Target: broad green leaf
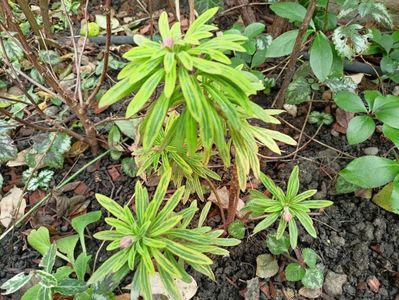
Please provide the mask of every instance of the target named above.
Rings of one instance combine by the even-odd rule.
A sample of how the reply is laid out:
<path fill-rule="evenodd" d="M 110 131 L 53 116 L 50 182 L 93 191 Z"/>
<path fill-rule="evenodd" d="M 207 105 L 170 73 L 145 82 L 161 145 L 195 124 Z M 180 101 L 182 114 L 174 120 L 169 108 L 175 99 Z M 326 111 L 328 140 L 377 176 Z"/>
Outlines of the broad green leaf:
<path fill-rule="evenodd" d="M 399 130 L 398 128 L 394 128 L 386 124 L 384 124 L 383 127 L 383 132 L 386 137 L 387 137 L 394 143 L 397 148 L 399 148 Z"/>
<path fill-rule="evenodd" d="M 351 145 L 361 143 L 368 139 L 374 132 L 375 128 L 375 124 L 373 119 L 369 116 L 356 116 L 349 122 L 347 130 L 347 135 L 348 143 Z"/>
<path fill-rule="evenodd" d="M 319 269 L 315 268 L 308 268 L 310 269 L 306 269 L 305 275 L 302 279 L 302 283 L 306 288 L 313 289 L 319 289 L 323 286 L 324 278 L 323 274 Z"/>
<path fill-rule="evenodd" d="M 90 224 L 98 221 L 101 217 L 101 211 L 95 211 L 76 217 L 72 219 L 71 224 L 74 230 L 78 233 L 83 252 L 86 252 L 86 250 L 84 238 L 84 231 L 86 227 Z"/>
<path fill-rule="evenodd" d="M 33 229 L 29 234 L 27 238 L 29 245 L 40 253 L 42 256 L 45 255 L 49 247 L 51 246 L 49 232 L 47 228 L 45 227 L 39 227 L 37 230 Z"/>
<path fill-rule="evenodd" d="M 265 30 L 265 25 L 262 23 L 254 22 L 256 23 L 252 23 L 245 27 L 244 33 L 243 34 L 249 39 L 253 39 L 255 38 Z"/>
<path fill-rule="evenodd" d="M 136 114 L 143 106 L 154 92 L 162 78 L 163 78 L 165 73 L 163 69 L 159 69 L 159 70 L 149 77 L 143 84 L 140 89 L 131 101 L 126 111 L 126 117 L 130 117 Z"/>
<path fill-rule="evenodd" d="M 91 258 L 91 255 L 87 255 L 87 254 L 83 252 L 81 253 L 80 253 L 76 260 L 74 264 L 74 268 L 76 275 L 79 280 L 84 281 L 84 279 L 85 275 L 88 270 L 89 265 L 88 264 Z"/>
<path fill-rule="evenodd" d="M 293 282 L 302 280 L 302 279 L 305 275 L 305 269 L 297 263 L 292 263 L 288 264 L 285 270 L 285 276 L 288 281 L 293 281 Z"/>
<path fill-rule="evenodd" d="M 342 91 L 337 94 L 334 99 L 335 102 L 339 107 L 347 112 L 362 112 L 367 113 L 367 109 L 364 104 L 362 100 L 359 96 L 352 92 L 346 91 Z"/>
<path fill-rule="evenodd" d="M 306 263 L 306 265 L 312 268 L 313 268 L 316 266 L 317 256 L 316 252 L 312 249 L 308 248 L 304 248 L 302 251 L 302 255 L 305 263 Z"/>
<path fill-rule="evenodd" d="M 392 181 L 396 176 L 399 172 L 399 164 L 395 161 L 380 157 L 374 156 L 364 156 L 354 160 L 346 166 L 346 168 L 341 171 L 340 174 L 347 181 L 363 188 L 375 188 L 380 187 Z"/>
<path fill-rule="evenodd" d="M 379 206 L 388 211 L 394 213 L 399 214 L 399 185 L 397 181 L 388 184 L 376 194 L 373 196 L 372 201 Z"/>
<path fill-rule="evenodd" d="M 303 22 L 306 14 L 306 8 L 301 5 L 301 4 L 293 2 L 281 2 L 277 3 L 274 3 L 270 6 L 271 10 L 279 16 L 280 16 L 287 19 L 291 22 Z M 315 26 L 313 20 L 311 20 L 310 25 L 311 27 L 315 28 Z"/>
<path fill-rule="evenodd" d="M 79 235 L 73 235 L 71 236 L 65 237 L 57 240 L 56 242 L 57 248 L 58 248 L 60 252 L 64 253 L 69 259 L 72 264 L 74 261 L 74 252 L 77 242 L 79 239 Z"/>
<path fill-rule="evenodd" d="M 275 234 L 268 234 L 266 239 L 266 243 L 267 247 L 272 254 L 275 255 L 279 255 L 283 253 L 287 253 L 289 252 L 290 242 L 289 237 L 285 234 L 279 239 L 278 240 Z"/>
<path fill-rule="evenodd" d="M 8 295 L 13 293 L 17 291 L 23 287 L 23 286 L 29 282 L 34 274 L 35 273 L 31 272 L 28 274 L 23 273 L 25 272 L 21 272 L 5 282 L 0 286 L 0 288 L 6 290 L 5 292 L 2 292 L 2 295 Z"/>
<path fill-rule="evenodd" d="M 376 98 L 374 105 L 375 105 L 374 110 L 376 117 L 382 122 L 394 128 L 399 128 L 399 118 L 397 117 L 399 114 L 399 97 L 390 95 L 385 97 L 381 96 Z"/>
<path fill-rule="evenodd" d="M 271 58 L 273 58 L 285 56 L 291 54 L 292 51 L 295 43 L 295 41 L 298 35 L 298 30 L 292 30 L 284 33 L 280 35 L 280 36 L 273 40 L 266 52 L 266 57 Z"/>
<path fill-rule="evenodd" d="M 329 40 L 322 32 L 317 34 L 315 39 L 312 44 L 310 51 L 310 65 L 315 76 L 322 82 L 326 80 L 331 71 L 332 66 L 333 62 L 333 55 Z"/>

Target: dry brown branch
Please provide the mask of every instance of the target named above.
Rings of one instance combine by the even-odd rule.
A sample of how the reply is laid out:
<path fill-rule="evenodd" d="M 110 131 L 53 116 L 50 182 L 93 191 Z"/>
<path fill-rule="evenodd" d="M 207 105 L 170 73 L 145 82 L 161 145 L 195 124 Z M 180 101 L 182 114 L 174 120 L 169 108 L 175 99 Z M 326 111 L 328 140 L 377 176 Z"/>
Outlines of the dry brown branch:
<path fill-rule="evenodd" d="M 298 35 L 295 42 L 293 50 L 291 54 L 289 63 L 288 64 L 286 73 L 283 82 L 277 95 L 274 102 L 277 108 L 281 108 L 284 103 L 284 99 L 288 86 L 292 79 L 296 69 L 296 65 L 298 57 L 299 57 L 303 39 L 305 35 L 311 21 L 314 12 L 316 7 L 316 0 L 311 0 L 308 7 L 304 20 L 299 29 Z"/>

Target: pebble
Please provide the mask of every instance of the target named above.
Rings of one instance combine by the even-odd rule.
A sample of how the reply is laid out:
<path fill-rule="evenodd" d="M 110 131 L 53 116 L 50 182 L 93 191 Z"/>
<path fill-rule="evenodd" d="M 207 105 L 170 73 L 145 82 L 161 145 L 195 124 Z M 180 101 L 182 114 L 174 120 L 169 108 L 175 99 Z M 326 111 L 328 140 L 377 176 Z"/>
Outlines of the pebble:
<path fill-rule="evenodd" d="M 366 155 L 377 155 L 379 151 L 380 150 L 376 147 L 370 147 L 366 148 L 363 150 Z"/>
<path fill-rule="evenodd" d="M 347 281 L 347 275 L 343 274 L 338 274 L 328 270 L 325 280 L 324 284 L 324 288 L 328 295 L 329 294 L 335 296 L 341 295 L 343 292 L 343 286 Z"/>
<path fill-rule="evenodd" d="M 395 86 L 393 90 L 393 95 L 395 96 L 399 96 L 399 86 Z"/>

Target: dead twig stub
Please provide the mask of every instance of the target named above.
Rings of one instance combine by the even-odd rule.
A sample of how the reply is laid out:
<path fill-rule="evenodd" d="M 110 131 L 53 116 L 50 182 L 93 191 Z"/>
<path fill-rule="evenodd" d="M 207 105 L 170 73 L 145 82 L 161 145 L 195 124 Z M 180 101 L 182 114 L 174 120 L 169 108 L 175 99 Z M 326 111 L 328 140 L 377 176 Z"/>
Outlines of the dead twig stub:
<path fill-rule="evenodd" d="M 292 79 L 296 69 L 296 63 L 301 51 L 302 43 L 304 37 L 311 21 L 314 12 L 316 7 L 316 0 L 311 0 L 308 7 L 304 20 L 299 29 L 298 35 L 295 42 L 293 50 L 291 54 L 286 73 L 283 82 L 277 95 L 275 99 L 274 103 L 277 108 L 281 108 L 284 103 L 284 99 L 288 86 Z"/>

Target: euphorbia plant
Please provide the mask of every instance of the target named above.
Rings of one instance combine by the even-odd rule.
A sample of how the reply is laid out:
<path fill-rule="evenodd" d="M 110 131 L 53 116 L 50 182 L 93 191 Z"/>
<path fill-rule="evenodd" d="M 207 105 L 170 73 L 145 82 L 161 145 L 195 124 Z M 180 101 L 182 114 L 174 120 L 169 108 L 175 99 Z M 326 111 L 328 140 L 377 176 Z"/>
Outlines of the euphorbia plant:
<path fill-rule="evenodd" d="M 244 209 L 251 212 L 253 216 L 260 216 L 266 214 L 265 218 L 254 227 L 254 234 L 268 228 L 279 219 L 280 219 L 275 238 L 280 239 L 288 226 L 291 247 L 295 249 L 297 245 L 298 233 L 297 220 L 301 223 L 304 228 L 312 237 L 316 238 L 317 234 L 312 221 L 309 215 L 310 209 L 315 209 L 327 207 L 334 203 L 328 200 L 306 200 L 316 194 L 317 190 L 309 190 L 298 194 L 300 185 L 299 178 L 299 169 L 296 165 L 291 174 L 288 183 L 286 193 L 274 183 L 272 179 L 262 173 L 260 177 L 262 183 L 272 195 L 272 197 L 268 197 L 256 190 L 252 190 L 250 200 Z"/>
<path fill-rule="evenodd" d="M 198 137 L 205 154 L 204 163 L 208 161 L 214 144 L 226 167 L 231 166 L 230 151 L 230 144 L 235 148 L 235 156 L 240 188 L 245 190 L 247 177 L 251 169 L 256 177 L 260 176 L 257 141 L 279 154 L 279 149 L 275 140 L 290 144 L 295 144 L 294 140 L 287 136 L 278 132 L 255 126 L 249 123 L 247 119 L 256 118 L 268 123 L 280 123 L 272 116 L 283 112 L 279 110 L 265 110 L 250 101 L 249 96 L 264 88 L 254 75 L 229 66 L 232 62 L 223 52 L 232 50 L 246 52 L 242 45 L 248 38 L 237 34 L 226 34 L 214 37 L 212 32 L 218 27 L 206 24 L 217 12 L 217 7 L 207 11 L 195 20 L 183 36 L 179 21 L 169 28 L 167 13 L 162 13 L 158 24 L 162 42 L 152 41 L 142 36 L 135 36 L 135 40 L 138 45 L 123 56 L 131 61 L 119 74 L 118 79 L 121 80 L 104 95 L 100 101 L 100 106 L 111 105 L 133 92 L 137 92 L 127 108 L 126 116 L 131 117 L 147 107 L 145 105 L 156 91 L 160 93 L 148 107 L 146 115 L 140 129 L 143 149 L 147 150 L 153 147 L 169 110 L 178 110 L 180 114 L 169 132 L 162 147 L 166 147 L 172 139 L 190 155 L 194 154 L 198 148 Z"/>
<path fill-rule="evenodd" d="M 136 299 L 140 294 L 146 299 L 152 299 L 150 277 L 158 272 L 167 291 L 173 299 L 181 299 L 181 295 L 175 283 L 176 277 L 189 283 L 192 279 L 184 269 L 184 263 L 189 264 L 192 268 L 213 279 L 214 277 L 211 268 L 212 260 L 205 254 L 228 255 L 228 251 L 217 246 L 233 246 L 239 244 L 239 240 L 228 238 L 220 238 L 223 230 L 211 231 L 210 227 L 201 225 L 205 218 L 202 214 L 198 227 L 191 229 L 187 228 L 197 210 L 196 201 L 192 202 L 191 206 L 178 212 L 173 211 L 179 203 L 184 192 L 184 187 L 179 188 L 166 202 L 161 208 L 172 172 L 168 169 L 162 177 L 151 201 L 145 188 L 138 182 L 135 188 L 135 215 L 128 206 L 122 207 L 113 200 L 105 196 L 97 194 L 97 199 L 101 205 L 109 211 L 114 217 L 104 219 L 113 229 L 96 233 L 93 237 L 103 240 L 112 241 L 107 247 L 107 251 L 119 250 L 100 266 L 90 278 L 89 283 L 93 283 L 103 278 L 111 272 L 116 272 L 127 265 L 134 273 L 131 289 L 131 299 Z"/>
<path fill-rule="evenodd" d="M 133 153 L 137 156 L 137 162 L 140 167 L 137 172 L 137 175 L 146 174 L 147 171 L 160 175 L 164 173 L 167 168 L 172 169 L 172 173 L 171 180 L 175 187 L 179 188 L 183 183 L 185 186 L 185 192 L 183 198 L 183 204 L 187 201 L 190 195 L 195 192 L 200 199 L 204 201 L 203 189 L 200 180 L 203 179 L 208 180 L 212 179 L 217 180 L 221 180 L 218 174 L 204 166 L 203 161 L 204 154 L 199 150 L 189 155 L 185 149 L 174 140 L 164 148 L 163 144 L 169 134 L 167 133 L 173 128 L 174 122 L 176 122 L 175 114 L 171 114 L 169 117 L 165 127 L 165 130 L 161 129 L 154 143 L 154 147 L 150 149 L 140 148 Z"/>

